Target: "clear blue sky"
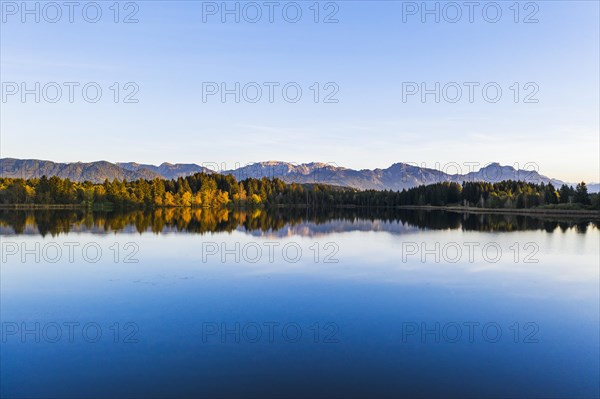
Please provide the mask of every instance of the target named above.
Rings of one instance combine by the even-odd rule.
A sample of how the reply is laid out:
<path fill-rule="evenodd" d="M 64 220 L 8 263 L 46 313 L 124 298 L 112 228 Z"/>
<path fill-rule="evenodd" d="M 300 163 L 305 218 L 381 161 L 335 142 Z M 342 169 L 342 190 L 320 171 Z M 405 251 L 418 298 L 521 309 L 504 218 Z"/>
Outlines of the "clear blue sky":
<path fill-rule="evenodd" d="M 525 9 L 527 2 L 520 2 L 519 24 L 514 22 L 513 1 L 499 2 L 503 14 L 497 23 L 486 22 L 481 6 L 473 11 L 474 23 L 469 23 L 469 9 L 459 2 L 463 15 L 457 23 L 450 23 L 456 12 L 440 3 L 440 24 L 429 14 L 424 24 L 419 13 L 410 16 L 411 2 L 336 1 L 337 9 L 320 2 L 319 23 L 314 23 L 314 1 L 298 2 L 303 13 L 299 23 L 289 23 L 282 16 L 283 1 L 274 10 L 274 23 L 269 23 L 268 8 L 260 1 L 262 18 L 258 23 L 234 22 L 232 15 L 222 24 L 220 15 L 202 15 L 211 5 L 198 1 L 137 1 L 136 24 L 114 23 L 113 1 L 101 2 L 102 16 L 97 24 L 84 21 L 81 8 L 74 9 L 74 22 L 70 24 L 67 7 L 57 24 L 45 21 L 54 18 L 55 10 L 41 11 L 39 24 L 29 15 L 21 22 L 22 12 L 2 2 L 0 75 L 6 92 L 6 82 L 42 83 L 97 82 L 104 94 L 98 103 L 86 103 L 78 86 L 70 104 L 66 86 L 58 103 L 34 102 L 31 94 L 22 103 L 20 93 L 3 98 L 1 114 L 1 157 L 48 159 L 63 162 L 105 160 L 109 161 L 223 163 L 228 167 L 255 161 L 279 160 L 297 163 L 315 161 L 330 162 L 353 168 L 386 167 L 395 162 L 418 162 L 430 167 L 451 162 L 498 162 L 510 165 L 536 163 L 543 174 L 569 181 L 599 181 L 599 172 L 599 6 L 597 1 L 539 1 Z M 259 103 L 234 102 L 231 94 L 223 104 L 217 94 L 203 103 L 203 82 L 233 83 L 298 82 L 304 94 L 298 103 L 287 103 L 281 95 L 281 86 L 275 89 L 274 103 L 268 102 L 266 87 Z M 497 82 L 504 92 L 498 103 L 487 103 L 481 94 L 481 86 L 475 89 L 474 103 L 469 102 L 466 86 L 458 103 L 411 96 L 403 103 L 403 82 L 426 82 L 429 87 L 450 82 Z M 113 103 L 112 83 L 136 82 L 138 103 L 122 103 L 123 95 L 132 91 L 120 87 L 120 103 Z M 322 96 L 334 90 L 323 86 L 330 81 L 339 86 L 338 103 L 322 103 Z M 315 104 L 310 86 L 319 81 L 321 101 Z M 536 103 L 523 103 L 524 98 L 537 87 Z M 121 2 L 120 20 L 135 9 Z M 515 81 L 520 84 L 519 103 L 513 101 Z M 321 22 L 333 11 L 338 23 Z M 522 23 L 531 12 L 538 23 Z M 489 8 L 486 17 L 494 19 L 495 9 Z M 294 8 L 288 8 L 287 18 L 294 18 Z M 254 17 L 254 10 L 247 8 L 246 18 Z"/>

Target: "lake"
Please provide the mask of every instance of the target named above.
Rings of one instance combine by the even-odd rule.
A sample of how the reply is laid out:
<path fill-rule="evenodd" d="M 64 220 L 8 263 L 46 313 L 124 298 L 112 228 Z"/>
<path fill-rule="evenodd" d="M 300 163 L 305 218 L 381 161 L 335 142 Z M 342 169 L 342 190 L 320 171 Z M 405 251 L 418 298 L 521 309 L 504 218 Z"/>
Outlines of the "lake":
<path fill-rule="evenodd" d="M 367 397 L 588 398 L 600 396 L 600 276 L 600 233 L 598 223 L 560 219 L 444 212 L 373 209 L 247 211 L 171 209 L 151 212 L 105 213 L 74 211 L 0 211 L 2 262 L 0 271 L 2 339 L 0 358 L 0 396 L 13 398 L 236 397 Z"/>

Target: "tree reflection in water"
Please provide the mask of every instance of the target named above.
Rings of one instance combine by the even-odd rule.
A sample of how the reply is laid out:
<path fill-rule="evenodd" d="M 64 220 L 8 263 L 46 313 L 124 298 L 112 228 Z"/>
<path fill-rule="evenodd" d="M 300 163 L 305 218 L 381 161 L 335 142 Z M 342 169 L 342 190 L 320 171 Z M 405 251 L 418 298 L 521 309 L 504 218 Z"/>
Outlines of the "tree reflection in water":
<path fill-rule="evenodd" d="M 568 219 L 515 215 L 485 214 L 471 214 L 432 210 L 414 210 L 383 208 L 337 208 L 316 210 L 312 209 L 292 208 L 241 210 L 199 208 L 168 208 L 148 211 L 114 212 L 88 212 L 80 210 L 0 210 L 0 235 L 27 234 L 55 235 L 72 232 L 88 232 L 100 234 L 108 232 L 150 233 L 185 232 L 202 234 L 238 230 L 250 232 L 276 232 L 282 229 L 307 225 L 308 229 L 294 229 L 295 234 L 310 234 L 312 227 L 322 233 L 368 229 L 370 225 L 386 231 L 385 226 L 401 226 L 419 229 L 481 231 L 509 231 L 542 230 L 550 232 L 572 229 L 584 234 L 590 227 L 595 229 L 599 227 L 597 221 L 584 221 Z"/>

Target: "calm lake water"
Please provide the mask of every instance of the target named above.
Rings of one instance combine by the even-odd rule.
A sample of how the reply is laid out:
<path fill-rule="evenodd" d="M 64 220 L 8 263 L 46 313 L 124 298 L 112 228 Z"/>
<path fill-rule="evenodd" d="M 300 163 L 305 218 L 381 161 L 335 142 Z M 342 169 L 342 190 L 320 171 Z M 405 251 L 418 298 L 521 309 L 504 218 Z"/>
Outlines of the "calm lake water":
<path fill-rule="evenodd" d="M 2 397 L 18 398 L 205 397 L 415 397 L 590 398 L 600 396 L 599 290 L 600 236 L 597 223 L 538 219 L 520 216 L 470 215 L 442 212 L 343 210 L 315 213 L 300 209 L 272 213 L 178 210 L 121 214 L 88 214 L 70 211 L 0 212 L 0 234 L 2 243 L 0 388 Z"/>

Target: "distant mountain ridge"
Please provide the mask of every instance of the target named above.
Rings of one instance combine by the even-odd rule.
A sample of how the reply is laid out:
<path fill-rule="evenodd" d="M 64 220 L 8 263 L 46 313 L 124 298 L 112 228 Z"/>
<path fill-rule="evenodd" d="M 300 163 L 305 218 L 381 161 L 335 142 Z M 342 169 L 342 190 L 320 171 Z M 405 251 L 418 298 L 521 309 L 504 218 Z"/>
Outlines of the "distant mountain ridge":
<path fill-rule="evenodd" d="M 50 161 L 30 159 L 24 160 L 9 158 L 0 159 L 0 174 L 2 177 L 25 178 L 38 178 L 44 175 L 49 176 L 57 176 L 63 178 L 68 178 L 74 181 L 83 181 L 88 180 L 94 182 L 101 182 L 107 179 L 134 180 L 142 178 L 147 179 L 153 179 L 162 175 L 146 169 L 134 170 L 130 170 L 106 161 L 100 161 L 85 163 L 80 162 L 72 163 L 57 163 Z"/>
<path fill-rule="evenodd" d="M 439 170 L 421 167 L 405 163 L 396 163 L 385 169 L 371 169 L 355 170 L 330 164 L 315 162 L 303 164 L 295 164 L 277 161 L 260 162 L 229 170 L 218 171 L 196 164 L 177 164 L 163 163 L 159 166 L 132 162 L 122 163 L 111 163 L 106 161 L 66 163 L 58 163 L 43 160 L 4 158 L 0 160 L 0 176 L 18 178 L 38 178 L 44 175 L 66 178 L 76 181 L 88 180 L 97 183 L 107 179 L 134 180 L 142 178 L 150 180 L 156 178 L 174 179 L 198 173 L 214 173 L 231 174 L 239 180 L 247 178 L 279 178 L 289 183 L 319 183 L 349 187 L 360 189 L 389 190 L 398 190 L 441 182 L 452 182 L 475 181 L 496 182 L 504 180 L 519 180 L 537 183 L 551 183 L 556 187 L 563 185 L 563 181 L 547 177 L 535 171 L 515 169 L 511 166 L 502 166 L 496 162 L 466 174 L 449 174 Z M 598 192 L 600 188 L 599 184 L 590 184 L 588 188 L 590 192 Z"/>
<path fill-rule="evenodd" d="M 400 190 L 422 185 L 426 185 L 441 182 L 450 182 L 477 181 L 496 182 L 504 180 L 520 180 L 538 183 L 551 183 L 556 186 L 563 185 L 564 181 L 543 176 L 536 171 L 526 170 L 518 170 L 510 166 L 503 166 L 498 163 L 493 163 L 472 172 L 464 174 L 449 174 L 435 169 L 420 167 L 404 163 L 396 163 L 385 169 L 370 169 L 357 170 L 321 163 L 314 163 L 295 165 L 283 162 L 270 161 L 256 163 L 241 168 L 220 172 L 226 174 L 231 174 L 240 179 L 250 177 L 259 178 L 264 176 L 269 177 L 277 177 L 287 182 L 306 183 L 313 183 L 317 182 L 363 189 L 386 190 Z"/>
<path fill-rule="evenodd" d="M 212 170 L 195 164 L 172 164 L 165 162 L 158 166 L 146 164 L 140 164 L 133 162 L 127 163 L 116 163 L 116 165 L 129 171 L 136 172 L 141 172 L 145 170 L 152 172 L 164 178 L 171 179 L 176 179 L 179 177 L 183 177 L 197 173 L 215 173 Z"/>

